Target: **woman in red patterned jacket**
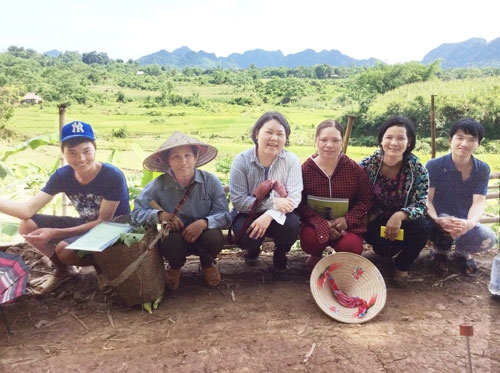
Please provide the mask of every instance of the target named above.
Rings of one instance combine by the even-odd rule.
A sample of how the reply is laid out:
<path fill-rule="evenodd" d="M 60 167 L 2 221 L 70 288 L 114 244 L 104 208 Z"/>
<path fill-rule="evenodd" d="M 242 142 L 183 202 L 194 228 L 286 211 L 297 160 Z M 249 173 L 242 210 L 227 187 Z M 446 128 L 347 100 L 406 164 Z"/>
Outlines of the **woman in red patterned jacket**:
<path fill-rule="evenodd" d="M 324 120 L 317 127 L 315 137 L 316 153 L 307 159 L 302 165 L 303 185 L 302 200 L 297 210 L 302 222 L 299 235 L 302 250 L 309 254 L 306 263 L 307 270 L 311 272 L 317 262 L 321 259 L 323 251 L 329 246 L 333 247 L 336 252 L 349 252 L 361 254 L 363 250 L 363 240 L 362 235 L 366 230 L 366 216 L 373 203 L 373 192 L 367 174 L 358 164 L 342 152 L 342 146 L 344 130 L 340 123 L 334 120 Z M 328 212 L 322 211 L 308 206 L 308 196 L 348 199 L 348 212 L 343 216 L 333 216 Z"/>

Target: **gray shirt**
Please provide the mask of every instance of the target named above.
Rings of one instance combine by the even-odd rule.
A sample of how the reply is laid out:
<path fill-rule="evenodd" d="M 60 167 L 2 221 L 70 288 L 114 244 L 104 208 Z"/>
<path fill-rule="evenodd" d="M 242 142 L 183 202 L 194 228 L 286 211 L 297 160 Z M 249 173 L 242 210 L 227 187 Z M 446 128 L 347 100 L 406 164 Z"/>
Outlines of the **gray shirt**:
<path fill-rule="evenodd" d="M 260 183 L 267 179 L 279 181 L 286 189 L 288 194 L 287 198 L 291 200 L 296 208 L 299 204 L 301 200 L 301 194 L 303 187 L 302 174 L 300 161 L 296 155 L 283 149 L 278 155 L 269 168 L 267 175 L 264 167 L 259 161 L 256 154 L 256 146 L 237 155 L 233 161 L 230 172 L 230 192 L 231 202 L 236 212 L 249 213 L 256 198 L 253 196 L 253 192 Z M 279 211 L 274 204 L 274 198 L 279 196 L 273 191 L 270 196 L 261 201 L 256 211 L 265 213 L 271 216 L 278 223 L 283 224 L 287 215 Z"/>

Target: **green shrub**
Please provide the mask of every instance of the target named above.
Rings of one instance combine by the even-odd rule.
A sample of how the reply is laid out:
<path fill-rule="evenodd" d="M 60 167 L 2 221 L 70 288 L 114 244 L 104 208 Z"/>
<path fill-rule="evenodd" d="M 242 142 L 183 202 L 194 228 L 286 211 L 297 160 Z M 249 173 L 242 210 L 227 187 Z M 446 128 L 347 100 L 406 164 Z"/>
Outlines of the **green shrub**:
<path fill-rule="evenodd" d="M 112 130 L 112 136 L 115 138 L 121 138 L 123 139 L 128 137 L 128 132 L 125 126 L 121 126 L 118 130 Z"/>

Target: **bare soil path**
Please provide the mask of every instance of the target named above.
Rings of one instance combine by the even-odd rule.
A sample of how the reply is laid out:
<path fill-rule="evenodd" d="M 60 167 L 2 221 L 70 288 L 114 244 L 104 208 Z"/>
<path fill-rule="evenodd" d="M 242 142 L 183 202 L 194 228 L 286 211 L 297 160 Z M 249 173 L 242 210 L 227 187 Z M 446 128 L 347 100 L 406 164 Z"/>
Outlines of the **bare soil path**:
<path fill-rule="evenodd" d="M 500 300 L 490 295 L 487 289 L 491 264 L 495 252 L 483 254 L 477 259 L 481 272 L 479 278 L 471 279 L 458 274 L 445 280 L 433 274 L 429 252 L 426 248 L 412 268 L 410 287 L 401 290 L 387 281 L 387 301 L 384 309 L 374 319 L 362 324 L 342 324 L 328 317 L 316 304 L 311 294 L 304 264 L 306 256 L 300 250 L 290 253 L 291 282 L 272 282 L 270 275 L 271 253 L 264 252 L 260 264 L 255 268 L 246 267 L 239 251 L 224 252 L 219 262 L 223 278 L 222 286 L 212 290 L 205 286 L 196 259 L 190 259 L 184 269 L 179 290 L 167 294 L 159 309 L 150 314 L 138 308 L 125 307 L 116 296 L 105 296 L 96 290 L 94 270 L 87 269 L 52 293 L 43 296 L 25 295 L 2 307 L 13 334 L 8 334 L 4 326 L 0 323 L 0 372 L 277 372 L 466 372 L 467 353 L 466 338 L 459 335 L 459 325 L 466 321 L 473 325 L 474 335 L 469 338 L 472 364 L 475 372 L 500 372 Z M 1 248 L 12 253 L 21 253 L 32 266 L 31 278 L 51 271 L 37 253 L 24 244 Z M 371 260 L 386 278 L 390 278 L 390 269 L 376 257 L 368 247 L 363 255 Z"/>

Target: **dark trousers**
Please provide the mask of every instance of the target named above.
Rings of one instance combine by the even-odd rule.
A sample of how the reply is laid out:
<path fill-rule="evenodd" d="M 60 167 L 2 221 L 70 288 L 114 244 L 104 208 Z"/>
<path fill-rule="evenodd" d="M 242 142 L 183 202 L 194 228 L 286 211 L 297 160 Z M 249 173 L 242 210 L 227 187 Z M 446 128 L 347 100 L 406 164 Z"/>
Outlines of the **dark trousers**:
<path fill-rule="evenodd" d="M 411 264 L 413 263 L 427 243 L 429 235 L 429 228 L 425 218 L 422 217 L 415 220 L 409 221 L 403 221 L 401 228 L 404 229 L 404 237 L 403 241 L 390 241 L 380 236 L 380 227 L 386 224 L 388 219 L 376 219 L 367 225 L 367 231 L 363 236 L 366 242 L 372 245 L 374 252 L 380 256 L 389 257 L 394 257 L 395 268 L 401 271 L 408 271 Z"/>
<path fill-rule="evenodd" d="M 447 254 L 451 249 L 454 242 L 454 239 L 447 233 L 440 229 L 440 227 L 436 224 L 434 224 L 429 218 L 428 225 L 430 229 L 429 239 L 433 244 L 435 250 L 442 254 L 445 253 Z"/>
<path fill-rule="evenodd" d="M 200 263 L 202 268 L 208 268 L 213 265 L 215 259 L 222 250 L 224 242 L 224 238 L 220 229 L 207 229 L 202 233 L 194 243 L 187 243 L 183 238 L 180 232 L 170 232 L 169 235 L 159 242 L 158 246 L 161 254 L 168 262 L 171 269 L 179 269 L 185 264 L 187 255 L 196 255 L 200 257 Z"/>
<path fill-rule="evenodd" d="M 294 211 L 286 215 L 285 223 L 282 225 L 273 220 L 267 230 L 265 236 L 258 239 L 253 239 L 249 237 L 248 233 L 244 233 L 238 243 L 238 247 L 247 251 L 250 258 L 255 258 L 259 255 L 261 246 L 266 236 L 272 238 L 275 244 L 275 249 L 273 257 L 273 261 L 275 268 L 280 269 L 286 268 L 287 260 L 286 255 L 290 250 L 292 245 L 297 241 L 299 229 L 299 217 Z M 238 214 L 233 221 L 233 231 L 235 236 L 237 236 L 247 218 L 248 214 Z M 257 215 L 254 220 L 258 217 Z"/>

